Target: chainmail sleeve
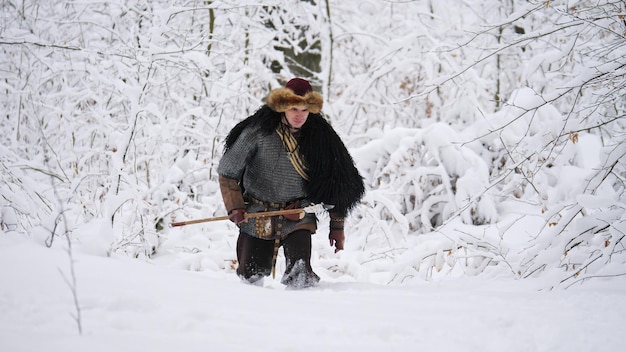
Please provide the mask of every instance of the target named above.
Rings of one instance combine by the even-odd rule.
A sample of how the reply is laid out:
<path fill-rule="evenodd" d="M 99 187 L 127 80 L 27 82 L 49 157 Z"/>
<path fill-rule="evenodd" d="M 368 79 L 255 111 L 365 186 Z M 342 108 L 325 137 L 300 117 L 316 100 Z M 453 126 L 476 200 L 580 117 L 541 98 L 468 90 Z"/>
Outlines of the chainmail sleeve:
<path fill-rule="evenodd" d="M 247 165 L 257 152 L 258 146 L 257 144 L 260 136 L 258 129 L 254 128 L 246 128 L 241 133 L 235 142 L 227 149 L 222 157 L 218 166 L 217 173 L 225 177 L 236 180 L 239 182 L 242 181 L 243 175 Z"/>

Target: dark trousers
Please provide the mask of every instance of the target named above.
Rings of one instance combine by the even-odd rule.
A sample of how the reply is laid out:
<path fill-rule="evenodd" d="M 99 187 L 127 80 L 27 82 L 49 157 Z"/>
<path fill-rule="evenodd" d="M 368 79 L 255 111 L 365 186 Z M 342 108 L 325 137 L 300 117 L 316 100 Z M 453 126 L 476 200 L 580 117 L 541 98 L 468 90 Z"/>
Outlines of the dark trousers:
<path fill-rule="evenodd" d="M 311 265 L 311 234 L 309 230 L 296 230 L 281 241 L 286 261 L 286 269 L 282 281 L 285 285 L 304 286 L 309 286 L 318 282 L 319 278 L 313 271 Z M 274 240 L 266 240 L 253 237 L 244 233 L 240 233 L 237 242 L 237 257 L 239 264 L 237 270 L 237 274 L 243 279 L 252 283 L 262 278 L 271 274 L 272 266 L 272 259 L 275 242 Z"/>

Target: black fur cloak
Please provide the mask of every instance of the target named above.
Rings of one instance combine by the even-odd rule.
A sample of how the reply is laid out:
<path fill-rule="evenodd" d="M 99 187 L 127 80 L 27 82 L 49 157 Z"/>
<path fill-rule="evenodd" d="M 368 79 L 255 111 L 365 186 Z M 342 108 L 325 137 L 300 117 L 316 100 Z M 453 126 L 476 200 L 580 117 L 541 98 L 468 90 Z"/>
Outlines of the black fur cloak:
<path fill-rule="evenodd" d="M 353 160 L 344 144 L 334 130 L 321 114 L 309 113 L 308 119 L 300 130 L 298 139 L 300 148 L 300 152 L 306 163 L 309 181 L 305 182 L 305 188 L 312 202 L 334 205 L 332 212 L 344 217 L 360 201 L 365 192 L 363 179 L 356 168 Z M 282 114 L 271 109 L 268 105 L 264 105 L 256 113 L 237 124 L 230 132 L 225 141 L 226 151 L 230 148 L 245 128 L 249 126 L 260 126 L 262 133 L 269 135 L 274 133 L 280 122 Z"/>

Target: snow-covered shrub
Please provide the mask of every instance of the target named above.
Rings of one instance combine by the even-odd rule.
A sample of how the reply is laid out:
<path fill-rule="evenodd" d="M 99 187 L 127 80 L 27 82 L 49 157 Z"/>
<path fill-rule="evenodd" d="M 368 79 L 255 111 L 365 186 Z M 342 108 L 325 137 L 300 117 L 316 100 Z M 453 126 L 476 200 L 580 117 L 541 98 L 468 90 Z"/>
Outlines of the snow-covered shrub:
<path fill-rule="evenodd" d="M 543 271 L 553 272 L 558 281 L 553 284 L 565 283 L 568 285 L 588 278 L 624 275 L 623 267 L 626 263 L 626 196 L 625 171 L 626 143 L 622 142 L 614 146 L 602 148 L 597 171 L 584 174 L 584 182 L 571 183 L 568 188 L 571 192 L 566 199 L 557 198 L 555 202 L 548 207 L 545 216 L 545 225 L 529 248 L 518 270 L 521 276 L 526 277 L 538 276 Z M 563 177 L 561 181 L 567 182 L 573 179 Z"/>
<path fill-rule="evenodd" d="M 443 124 L 434 124 L 424 129 L 395 129 L 382 132 L 383 137 L 353 151 L 371 189 L 365 197 L 365 204 L 376 210 L 377 219 L 389 219 L 391 223 L 397 223 L 398 229 L 402 235 L 428 232 L 441 225 L 453 216 L 459 216 L 464 223 L 479 225 L 496 221 L 497 217 L 494 199 L 488 192 L 489 181 L 488 166 L 473 150 L 459 145 L 460 136 L 448 126 Z"/>
<path fill-rule="evenodd" d="M 365 256 L 362 261 L 368 263 L 381 260 L 395 262 L 392 276 L 401 278 L 403 270 L 430 271 L 434 268 L 441 271 L 445 262 L 452 268 L 461 257 L 465 259 L 461 266 L 476 265 L 467 262 L 468 252 L 490 252 L 491 248 L 481 248 L 474 245 L 475 239 L 456 235 L 452 237 L 441 236 L 441 226 L 451 222 L 472 227 L 494 223 L 499 220 L 495 199 L 489 189 L 489 165 L 471 149 L 460 144 L 461 136 L 445 124 L 435 124 L 423 129 L 401 128 L 369 132 L 370 142 L 353 150 L 353 154 L 364 177 L 368 188 L 362 205 L 355 210 L 356 223 L 353 230 L 360 241 L 356 247 L 366 252 L 370 251 L 370 257 Z M 484 257 L 493 255 L 488 253 Z"/>

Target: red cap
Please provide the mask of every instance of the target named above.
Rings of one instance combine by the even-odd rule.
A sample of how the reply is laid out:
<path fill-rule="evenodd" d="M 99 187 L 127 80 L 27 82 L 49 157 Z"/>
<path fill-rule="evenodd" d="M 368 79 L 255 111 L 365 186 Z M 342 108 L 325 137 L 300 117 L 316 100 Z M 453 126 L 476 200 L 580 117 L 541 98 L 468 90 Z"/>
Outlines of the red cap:
<path fill-rule="evenodd" d="M 287 83 L 285 87 L 290 89 L 296 94 L 300 96 L 304 96 L 305 94 L 310 92 L 313 91 L 311 84 L 306 80 L 301 78 L 293 78 Z"/>

